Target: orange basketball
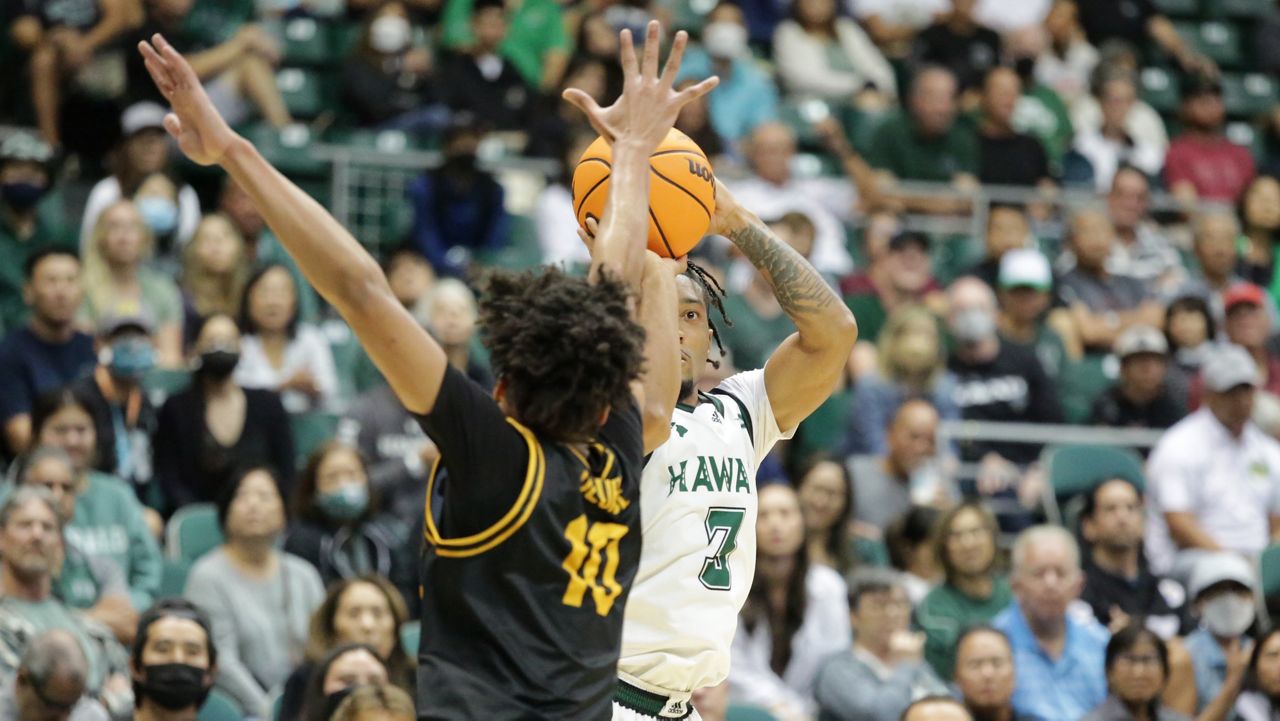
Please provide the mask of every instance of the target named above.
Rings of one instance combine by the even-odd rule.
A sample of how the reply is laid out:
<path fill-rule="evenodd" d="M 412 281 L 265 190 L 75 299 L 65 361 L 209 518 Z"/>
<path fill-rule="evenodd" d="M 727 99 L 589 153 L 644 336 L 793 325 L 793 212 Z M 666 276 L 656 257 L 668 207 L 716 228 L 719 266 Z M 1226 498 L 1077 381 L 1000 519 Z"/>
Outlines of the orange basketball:
<path fill-rule="evenodd" d="M 714 177 L 710 163 L 701 149 L 683 133 L 673 129 L 650 157 L 650 171 L 648 248 L 657 254 L 667 257 L 681 257 L 690 252 L 707 232 L 715 206 Z M 587 218 L 601 219 L 608 194 L 612 155 L 610 146 L 602 136 L 588 147 L 579 161 L 572 179 L 573 200 L 577 221 L 585 228 Z"/>

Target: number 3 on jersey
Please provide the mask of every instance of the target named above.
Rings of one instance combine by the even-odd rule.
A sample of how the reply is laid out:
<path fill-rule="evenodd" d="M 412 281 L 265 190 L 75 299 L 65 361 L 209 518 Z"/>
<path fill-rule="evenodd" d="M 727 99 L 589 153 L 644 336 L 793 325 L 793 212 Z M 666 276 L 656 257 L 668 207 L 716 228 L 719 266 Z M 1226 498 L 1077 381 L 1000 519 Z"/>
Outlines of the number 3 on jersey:
<path fill-rule="evenodd" d="M 730 508 L 714 507 L 709 509 L 705 521 L 705 526 L 710 554 L 705 559 L 699 579 L 703 586 L 711 590 L 730 590 L 732 584 L 731 573 L 728 563 L 728 557 L 737 549 L 737 537 L 745 512 L 744 508 Z"/>

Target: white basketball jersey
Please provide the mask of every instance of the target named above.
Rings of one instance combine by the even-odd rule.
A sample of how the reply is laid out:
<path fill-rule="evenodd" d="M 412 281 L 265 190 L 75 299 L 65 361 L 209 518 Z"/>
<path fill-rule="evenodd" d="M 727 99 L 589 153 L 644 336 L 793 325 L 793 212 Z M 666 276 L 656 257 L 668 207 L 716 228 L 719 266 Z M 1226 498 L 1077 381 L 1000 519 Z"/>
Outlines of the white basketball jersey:
<path fill-rule="evenodd" d="M 750 589 L 755 571 L 757 498 L 755 480 L 758 465 L 778 439 L 791 437 L 779 431 L 765 389 L 763 369 L 730 376 L 709 394 L 700 394 L 697 407 L 680 405 L 674 410 L 670 438 L 650 455 L 642 475 L 640 496 L 643 538 L 640 566 L 627 602 L 618 675 L 631 684 L 656 693 L 681 693 L 720 683 L 728 674 L 731 643 L 737 628 L 737 615 Z"/>

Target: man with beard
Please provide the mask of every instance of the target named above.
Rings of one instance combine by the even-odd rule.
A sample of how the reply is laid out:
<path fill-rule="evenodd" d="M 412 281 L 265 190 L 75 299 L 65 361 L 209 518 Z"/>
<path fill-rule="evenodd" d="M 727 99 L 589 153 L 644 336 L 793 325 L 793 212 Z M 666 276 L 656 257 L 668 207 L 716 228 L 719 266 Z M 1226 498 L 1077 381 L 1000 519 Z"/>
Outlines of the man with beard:
<path fill-rule="evenodd" d="M 134 721 L 192 721 L 211 690 L 217 675 L 217 652 L 211 634 L 209 621 L 199 609 L 184 599 L 173 598 L 159 601 L 141 617 L 129 664 L 135 699 Z"/>

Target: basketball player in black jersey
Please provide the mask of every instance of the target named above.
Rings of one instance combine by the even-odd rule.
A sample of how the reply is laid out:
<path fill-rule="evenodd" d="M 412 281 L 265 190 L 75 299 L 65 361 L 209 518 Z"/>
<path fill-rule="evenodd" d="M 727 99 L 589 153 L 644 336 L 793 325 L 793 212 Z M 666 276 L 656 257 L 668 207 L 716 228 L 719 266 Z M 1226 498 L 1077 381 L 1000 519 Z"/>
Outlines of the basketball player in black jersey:
<path fill-rule="evenodd" d="M 658 73 L 658 23 L 650 23 L 641 61 L 626 30 L 621 38 L 625 91 L 616 103 L 602 111 L 615 130 L 611 187 L 588 279 L 575 279 L 556 271 L 490 275 L 481 303 L 481 321 L 498 379 L 492 399 L 449 365 L 443 351 L 396 300 L 374 259 L 323 208 L 276 171 L 250 143 L 232 131 L 210 102 L 191 66 L 160 35 L 138 45 L 152 78 L 173 107 L 164 124 L 193 162 L 220 165 L 242 186 L 311 283 L 345 318 L 399 397 L 440 448 L 447 481 L 440 517 L 426 516 L 418 703 L 419 719 L 600 720 L 610 716 L 625 599 L 637 567 L 640 542 L 638 487 L 644 454 L 665 440 L 679 385 L 674 276 L 683 264 L 646 254 L 649 156 L 670 130 L 681 107 L 715 87 L 714 79 L 676 93 L 671 87 L 687 37 L 677 34 L 667 67 Z"/>

